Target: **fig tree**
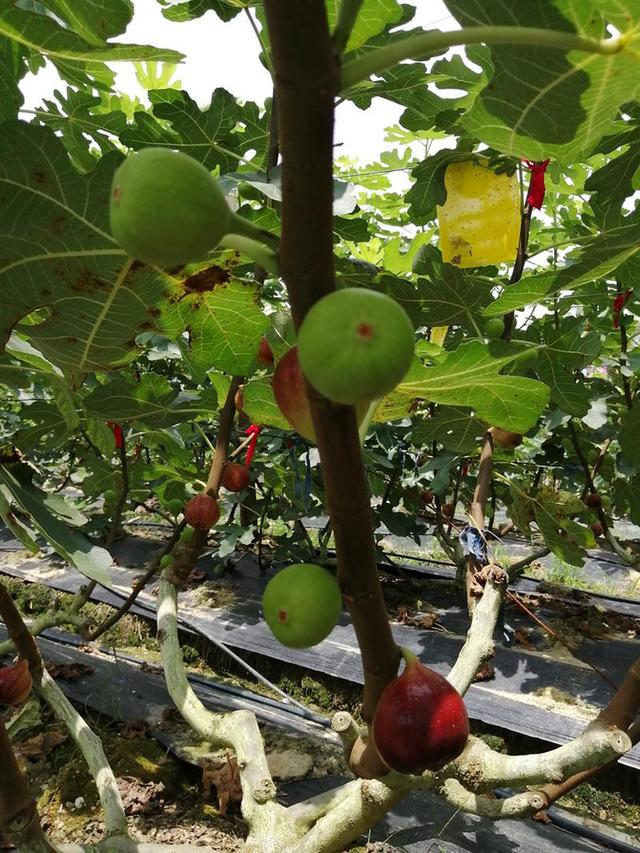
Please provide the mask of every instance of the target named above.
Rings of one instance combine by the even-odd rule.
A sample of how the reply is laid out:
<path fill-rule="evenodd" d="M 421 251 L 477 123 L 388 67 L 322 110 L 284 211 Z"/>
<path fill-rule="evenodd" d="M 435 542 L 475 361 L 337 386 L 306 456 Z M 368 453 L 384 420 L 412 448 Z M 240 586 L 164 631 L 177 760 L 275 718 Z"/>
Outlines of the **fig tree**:
<path fill-rule="evenodd" d="M 217 181 L 201 163 L 186 154 L 166 148 L 145 148 L 131 155 L 118 167 L 113 177 L 110 211 L 111 230 L 116 242 L 135 259 L 161 267 L 172 267 L 199 259 L 215 246 L 231 229 L 232 215 Z"/>
<path fill-rule="evenodd" d="M 376 747 L 382 758 L 391 769 L 404 773 L 419 774 L 429 768 L 437 768 L 454 759 L 464 750 L 469 736 L 469 725 L 468 716 L 462 697 L 446 679 L 420 662 L 416 655 L 406 649 L 401 649 L 406 665 L 404 672 L 387 685 L 381 696 L 375 711 L 373 721 L 373 734 Z"/>
<path fill-rule="evenodd" d="M 264 591 L 262 604 L 265 621 L 275 636 L 283 645 L 294 648 L 307 648 L 320 642 L 330 634 L 339 619 L 342 606 L 341 592 L 337 581 L 333 575 L 319 565 L 305 563 L 291 565 L 280 571 L 269 581 Z"/>
<path fill-rule="evenodd" d="M 414 334 L 412 324 L 403 308 L 392 298 L 379 292 L 358 288 L 347 288 L 326 295 L 311 308 L 302 322 L 298 335 L 298 347 L 301 368 L 307 379 L 321 394 L 334 402 L 354 405 L 357 401 L 379 399 L 392 390 L 402 379 L 410 367 L 414 353 Z"/>

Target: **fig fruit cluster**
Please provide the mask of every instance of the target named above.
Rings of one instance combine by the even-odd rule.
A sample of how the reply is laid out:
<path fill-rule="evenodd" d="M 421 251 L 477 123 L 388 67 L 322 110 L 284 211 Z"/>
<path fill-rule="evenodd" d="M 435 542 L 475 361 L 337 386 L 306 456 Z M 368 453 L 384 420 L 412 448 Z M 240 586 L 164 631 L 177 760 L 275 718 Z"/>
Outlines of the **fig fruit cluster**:
<path fill-rule="evenodd" d="M 377 705 L 373 720 L 373 736 L 376 747 L 384 762 L 393 770 L 404 773 L 419 774 L 428 769 L 435 769 L 456 758 L 465 748 L 469 735 L 469 720 L 463 699 L 451 684 L 443 677 L 420 662 L 416 655 L 407 649 L 401 649 L 406 666 L 402 674 L 387 685 Z"/>
<path fill-rule="evenodd" d="M 262 604 L 265 620 L 274 635 L 283 645 L 293 648 L 307 648 L 321 642 L 330 634 L 339 619 L 342 608 L 342 600 L 340 588 L 335 577 L 323 567 L 315 564 L 303 563 L 288 566 L 272 577 L 265 587 Z"/>

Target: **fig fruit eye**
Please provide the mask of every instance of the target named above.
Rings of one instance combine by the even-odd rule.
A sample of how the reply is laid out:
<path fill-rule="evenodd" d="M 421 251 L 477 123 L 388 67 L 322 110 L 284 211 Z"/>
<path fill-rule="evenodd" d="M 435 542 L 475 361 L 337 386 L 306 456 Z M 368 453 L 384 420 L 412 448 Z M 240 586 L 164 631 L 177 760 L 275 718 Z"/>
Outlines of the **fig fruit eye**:
<path fill-rule="evenodd" d="M 342 607 L 341 591 L 337 581 L 331 573 L 319 565 L 306 563 L 291 565 L 280 571 L 268 582 L 263 595 L 263 612 L 267 624 L 275 636 L 283 645 L 294 648 L 306 648 L 317 644 L 329 635 L 338 621 Z"/>
<path fill-rule="evenodd" d="M 111 231 L 116 242 L 134 258 L 149 264 L 164 267 L 178 266 L 198 259 L 215 247 L 228 232 L 231 224 L 231 212 L 216 180 L 202 164 L 186 154 L 165 148 L 145 148 L 131 155 L 118 167 L 113 178 L 110 209 Z"/>
<path fill-rule="evenodd" d="M 412 324 L 403 308 L 392 298 L 376 291 L 357 288 L 347 288 L 329 294 L 318 301 L 310 310 L 301 324 L 298 337 L 298 349 L 301 368 L 308 381 L 324 396 L 337 403 L 353 405 L 359 401 L 379 399 L 392 390 L 402 379 L 410 367 L 414 352 L 414 334 Z"/>

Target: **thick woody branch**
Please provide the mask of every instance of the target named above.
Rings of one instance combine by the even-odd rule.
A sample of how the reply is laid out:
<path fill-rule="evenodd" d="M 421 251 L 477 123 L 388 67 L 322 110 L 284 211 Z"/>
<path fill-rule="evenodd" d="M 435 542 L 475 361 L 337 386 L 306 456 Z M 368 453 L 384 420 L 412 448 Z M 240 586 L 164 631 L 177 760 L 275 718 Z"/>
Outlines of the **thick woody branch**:
<path fill-rule="evenodd" d="M 178 637 L 177 622 L 177 595 L 175 587 L 163 578 L 160 582 L 158 600 L 158 637 L 160 642 L 167 689 L 179 712 L 194 731 L 215 748 L 232 748 L 236 754 L 242 789 L 242 812 L 252 831 L 258 825 L 264 833 L 267 826 L 277 839 L 276 825 L 283 824 L 285 809 L 275 802 L 276 790 L 268 768 L 262 737 L 254 714 L 248 711 L 237 711 L 226 714 L 215 714 L 209 711 L 196 696 L 187 679 Z"/>
<path fill-rule="evenodd" d="M 457 659 L 447 678 L 460 694 L 464 695 L 472 683 L 481 665 L 492 657 L 494 649 L 493 636 L 508 580 L 507 574 L 496 566 L 492 568 L 488 576 L 481 599 L 474 609 L 470 626 L 465 643 L 459 654 Z"/>
<path fill-rule="evenodd" d="M 405 794 L 406 790 L 392 791 L 380 780 L 358 780 L 348 786 L 347 796 L 335 805 L 330 812 L 320 819 L 301 841 L 290 849 L 289 853 L 339 853 L 354 839 L 365 832 L 386 814 Z"/>
<path fill-rule="evenodd" d="M 85 846 L 74 844 L 64 844 L 56 847 L 56 853 L 219 853 L 219 848 L 214 849 L 209 847 L 177 844 L 159 844 L 142 842 L 138 843 L 126 838 L 111 838 L 96 845 Z"/>
<path fill-rule="evenodd" d="M 123 805 L 114 775 L 104 751 L 101 740 L 91 729 L 83 718 L 76 710 L 46 670 L 43 671 L 37 690 L 53 711 L 55 715 L 65 726 L 81 752 L 94 779 L 104 814 L 106 836 L 117 835 L 127 836 L 127 823 Z"/>
<path fill-rule="evenodd" d="M 544 798 L 537 792 L 527 792 L 514 795 L 504 799 L 495 799 L 469 791 L 455 779 L 447 779 L 439 790 L 440 795 L 451 805 L 458 809 L 495 820 L 533 815 L 544 807 Z"/>
<path fill-rule="evenodd" d="M 280 246 L 280 268 L 288 293 L 294 323 L 297 329 L 308 311 L 317 300 L 334 290 L 332 157 L 334 97 L 338 91 L 339 70 L 329 32 L 324 0 L 301 0 L 293 4 L 285 0 L 265 0 L 275 74 L 282 158 L 282 236 Z M 369 489 L 361 453 L 355 409 L 331 403 L 307 387 L 321 461 L 328 513 L 331 519 L 336 543 L 338 578 L 346 600 L 361 651 L 365 682 L 362 715 L 370 723 L 381 691 L 396 675 L 400 656 L 391 634 L 378 577 Z M 368 770 L 383 770 L 379 758 L 372 753 Z"/>
<path fill-rule="evenodd" d="M 35 641 L 15 605 L 5 586 L 0 583 L 0 618 L 4 623 L 10 639 L 17 650 L 20 657 L 28 661 L 30 671 L 34 682 L 39 678 L 43 668 L 42 660 Z"/>
<path fill-rule="evenodd" d="M 46 837 L 40 823 L 35 800 L 31 793 L 14 754 L 4 723 L 0 717 L 0 832 L 23 853 L 48 853 L 55 850 Z"/>

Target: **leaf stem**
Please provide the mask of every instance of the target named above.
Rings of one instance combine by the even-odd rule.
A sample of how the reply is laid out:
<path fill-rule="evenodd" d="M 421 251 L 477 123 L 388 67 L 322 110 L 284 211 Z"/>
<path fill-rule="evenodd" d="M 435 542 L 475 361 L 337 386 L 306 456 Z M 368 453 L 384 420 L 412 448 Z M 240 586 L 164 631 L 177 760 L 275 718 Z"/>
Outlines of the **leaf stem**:
<path fill-rule="evenodd" d="M 614 54 L 624 49 L 625 41 L 622 37 L 603 40 L 587 38 L 574 33 L 513 26 L 482 26 L 450 31 L 433 30 L 388 44 L 365 54 L 345 64 L 342 70 L 340 88 L 342 92 L 369 78 L 373 74 L 379 74 L 406 59 L 422 60 L 442 53 L 454 46 L 483 43 L 489 45 L 531 46 L 569 51 L 581 51 L 589 53 Z"/>
<path fill-rule="evenodd" d="M 237 234 L 226 234 L 218 244 L 218 248 L 232 249 L 245 255 L 269 273 L 276 276 L 279 274 L 278 262 L 276 254 L 269 248 L 265 247 L 263 243 L 257 241 L 251 238 Z"/>

